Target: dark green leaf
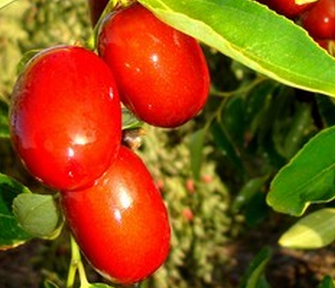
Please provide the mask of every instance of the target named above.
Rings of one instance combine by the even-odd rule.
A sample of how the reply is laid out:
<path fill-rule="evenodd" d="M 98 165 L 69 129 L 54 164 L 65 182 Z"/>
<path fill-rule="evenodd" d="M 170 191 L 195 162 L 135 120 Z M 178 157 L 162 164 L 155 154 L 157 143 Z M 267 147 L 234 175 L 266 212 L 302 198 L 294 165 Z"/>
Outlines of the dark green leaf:
<path fill-rule="evenodd" d="M 318 286 L 317 288 L 335 288 L 334 280 L 329 276 L 325 276 L 322 281 Z"/>
<path fill-rule="evenodd" d="M 221 150 L 224 156 L 231 160 L 235 167 L 241 171 L 244 171 L 243 163 L 240 157 L 240 153 L 237 148 L 235 144 L 230 137 L 224 126 L 216 120 L 211 124 L 210 130 L 214 138 L 216 144 Z"/>
<path fill-rule="evenodd" d="M 321 95 L 317 95 L 316 100 L 318 107 L 319 112 L 322 120 L 324 124 L 328 127 L 335 125 L 335 112 L 334 114 L 335 108 L 335 104 L 333 101 L 333 99 L 327 96 Z"/>
<path fill-rule="evenodd" d="M 243 206 L 247 205 L 252 198 L 258 193 L 259 193 L 266 183 L 267 177 L 260 177 L 249 180 L 246 184 L 245 184 L 239 192 L 233 203 L 232 208 L 235 213 L 239 211 Z"/>
<path fill-rule="evenodd" d="M 309 37 L 306 31 L 285 17 L 280 16 L 266 7 L 254 1 L 238 0 L 194 0 L 190 1 L 170 0 L 138 0 L 153 11 L 161 20 L 212 47 L 232 58 L 257 71 L 283 83 L 295 87 L 328 95 L 335 96 L 335 60 L 323 49 Z"/>
<path fill-rule="evenodd" d="M 314 249 L 324 247 L 332 243 L 335 239 L 335 208 L 325 208 L 314 212 L 301 219 L 290 228 L 283 234 L 279 240 L 280 245 L 286 247 L 290 248 L 309 249 Z"/>
<path fill-rule="evenodd" d="M 13 205 L 13 212 L 17 220 L 25 231 L 31 235 L 35 237 L 52 237 L 56 233 L 60 223 L 61 218 L 61 214 L 57 205 L 56 204 L 52 195 L 45 195 L 33 194 L 21 194 L 17 196 L 14 200 Z"/>
<path fill-rule="evenodd" d="M 190 143 L 190 148 L 191 164 L 192 168 L 193 176 L 195 180 L 200 180 L 200 173 L 203 155 L 203 151 L 205 138 L 207 130 L 208 129 L 200 129 L 192 134 L 191 136 Z"/>
<path fill-rule="evenodd" d="M 244 123 L 245 123 L 244 118 L 245 112 L 244 101 L 242 97 L 234 97 L 229 99 L 222 112 L 221 121 L 224 124 L 232 139 L 239 147 L 243 147 L 244 137 L 244 128 L 245 130 Z"/>
<path fill-rule="evenodd" d="M 331 127 L 319 133 L 308 142 L 287 165 L 282 168 L 271 183 L 270 191 L 267 197 L 268 204 L 273 207 L 276 211 L 297 216 L 301 215 L 310 204 L 330 201 L 335 198 L 335 155 L 334 151 L 335 141 L 335 127 Z"/>
<path fill-rule="evenodd" d="M 25 187 L 16 181 L 7 176 L 3 174 L 0 174 L 0 249 L 7 249 L 15 247 L 31 239 L 31 236 L 21 229 L 13 214 L 12 209 L 12 205 L 13 201 L 19 194 L 24 193 L 29 193 L 30 191 Z"/>
<path fill-rule="evenodd" d="M 267 247 L 265 247 L 257 254 L 250 264 L 247 270 L 240 283 L 239 288 L 270 288 L 270 286 L 269 285 L 264 277 L 264 272 L 266 265 L 270 259 L 272 255 L 271 250 Z"/>
<path fill-rule="evenodd" d="M 0 138 L 9 138 L 9 124 L 8 111 L 9 109 L 8 104 L 0 100 Z"/>

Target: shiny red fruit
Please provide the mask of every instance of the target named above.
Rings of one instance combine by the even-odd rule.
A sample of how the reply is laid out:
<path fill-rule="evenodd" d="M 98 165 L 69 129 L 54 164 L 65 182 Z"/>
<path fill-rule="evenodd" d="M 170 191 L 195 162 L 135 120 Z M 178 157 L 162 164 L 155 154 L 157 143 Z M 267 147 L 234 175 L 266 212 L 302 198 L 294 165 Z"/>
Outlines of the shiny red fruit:
<path fill-rule="evenodd" d="M 10 127 L 12 142 L 31 174 L 49 186 L 56 189 L 77 189 L 91 184 L 104 173 L 116 156 L 120 146 L 121 136 L 121 108 L 118 94 L 113 76 L 107 65 L 94 53 L 83 48 L 72 46 L 60 46 L 45 50 L 36 55 L 26 66 L 18 80 L 13 91 L 10 115 Z"/>
<path fill-rule="evenodd" d="M 109 0 L 88 0 L 88 4 L 91 21 L 92 25 L 95 26 L 95 25 L 98 21 L 103 11 L 107 4 L 108 4 Z"/>
<path fill-rule="evenodd" d="M 309 3 L 301 5 L 296 4 L 294 0 L 260 0 L 258 1 L 266 5 L 270 8 L 275 11 L 279 14 L 283 15 L 289 18 L 295 18 L 308 9 L 310 9 L 314 3 Z"/>
<path fill-rule="evenodd" d="M 204 106 L 208 96 L 210 80 L 206 60 L 199 44 L 192 38 L 174 29 L 160 21 L 149 11 L 139 4 L 135 4 L 127 8 L 109 16 L 105 21 L 99 34 L 98 47 L 101 56 L 111 68 L 114 73 L 123 103 L 140 119 L 155 126 L 166 127 L 175 127 L 185 123 L 197 114 Z"/>
<path fill-rule="evenodd" d="M 128 284 L 137 282 L 142 280 L 150 275 L 163 264 L 168 254 L 170 238 L 170 229 L 167 211 L 159 191 L 155 185 L 151 176 L 141 159 L 128 148 L 121 147 L 118 157 L 104 176 L 97 181 L 93 187 L 79 191 L 61 192 L 61 203 L 69 225 L 82 251 L 94 268 L 107 278 L 116 283 Z"/>
<path fill-rule="evenodd" d="M 335 0 L 319 0 L 313 7 L 302 15 L 301 20 L 301 24 L 308 32 L 312 37 L 319 40 L 324 39 L 335 39 Z"/>

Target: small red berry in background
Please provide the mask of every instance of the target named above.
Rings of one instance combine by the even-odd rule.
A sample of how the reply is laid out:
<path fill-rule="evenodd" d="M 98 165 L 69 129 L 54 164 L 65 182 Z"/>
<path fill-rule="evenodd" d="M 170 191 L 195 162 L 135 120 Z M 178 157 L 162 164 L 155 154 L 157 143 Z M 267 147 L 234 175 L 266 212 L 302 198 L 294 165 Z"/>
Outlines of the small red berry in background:
<path fill-rule="evenodd" d="M 91 184 L 104 173 L 116 156 L 120 146 L 121 138 L 121 110 L 119 98 L 113 76 L 109 68 L 96 54 L 83 48 L 72 46 L 59 46 L 39 52 L 27 65 L 16 83 L 12 97 L 10 116 L 10 127 L 12 142 L 27 168 L 33 176 L 52 188 L 69 190 L 81 188 Z"/>
<path fill-rule="evenodd" d="M 138 4 L 134 4 L 109 16 L 103 23 L 98 40 L 98 49 L 101 56 L 110 67 L 114 74 L 119 88 L 121 100 L 138 118 L 152 125 L 162 127 L 176 127 L 183 124 L 195 116 L 204 106 L 208 97 L 210 80 L 209 73 L 205 58 L 200 46 L 194 39 L 176 30 L 157 19 L 150 11 Z"/>
<path fill-rule="evenodd" d="M 301 5 L 296 4 L 294 0 L 260 0 L 258 1 L 266 5 L 270 8 L 275 11 L 279 14 L 283 15 L 289 18 L 295 18 L 308 9 L 310 9 L 314 3 L 308 3 Z"/>
<path fill-rule="evenodd" d="M 304 13 L 301 17 L 301 24 L 308 32 L 314 39 L 322 40 L 323 39 L 335 39 L 335 0 L 318 0 L 312 8 Z"/>
<path fill-rule="evenodd" d="M 62 191 L 61 196 L 61 203 L 69 225 L 78 244 L 92 266 L 104 276 L 116 283 L 128 284 L 141 281 L 149 276 L 162 265 L 168 255 L 170 243 L 170 229 L 167 211 L 160 193 L 146 167 L 139 157 L 129 149 L 122 146 L 116 160 L 102 177 L 92 187 L 79 191 Z"/>

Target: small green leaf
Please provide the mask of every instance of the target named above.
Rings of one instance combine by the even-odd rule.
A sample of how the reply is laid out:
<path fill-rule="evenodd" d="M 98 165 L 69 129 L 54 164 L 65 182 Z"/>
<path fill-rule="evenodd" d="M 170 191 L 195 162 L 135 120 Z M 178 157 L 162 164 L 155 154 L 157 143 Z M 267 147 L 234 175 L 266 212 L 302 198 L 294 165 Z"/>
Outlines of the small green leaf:
<path fill-rule="evenodd" d="M 141 127 L 143 124 L 143 122 L 142 122 L 135 117 L 128 109 L 124 108 L 122 108 L 122 129 L 124 130 L 129 129 L 133 129 Z"/>
<path fill-rule="evenodd" d="M 328 276 L 328 275 L 324 277 L 322 281 L 318 286 L 317 288 L 335 288 L 334 280 L 332 279 L 333 278 L 332 277 Z"/>
<path fill-rule="evenodd" d="M 8 104 L 0 100 L 0 138 L 9 138 L 9 124 L 8 111 L 9 109 Z"/>
<path fill-rule="evenodd" d="M 203 151 L 205 138 L 207 130 L 208 129 L 201 129 L 191 134 L 190 145 L 191 164 L 192 168 L 193 176 L 195 180 L 200 180 L 200 173 L 203 155 Z"/>
<path fill-rule="evenodd" d="M 12 210 L 12 205 L 14 198 L 21 193 L 30 193 L 29 189 L 25 187 L 16 181 L 9 177 L 5 175 L 0 173 L 0 250 L 5 249 L 13 248 L 31 239 L 31 236 L 24 231 L 19 225 L 14 216 Z"/>
<path fill-rule="evenodd" d="M 325 208 L 312 213 L 307 216 L 302 218 L 284 233 L 279 240 L 279 245 L 290 248 L 309 249 L 314 249 L 324 247 L 332 243 L 335 239 L 335 209 L 331 208 Z"/>
<path fill-rule="evenodd" d="M 61 214 L 57 205 L 56 204 L 52 195 L 26 194 L 20 194 L 14 199 L 13 206 L 13 212 L 17 220 L 25 231 L 31 235 L 35 237 L 51 237 L 57 232 L 59 225 L 61 221 Z"/>
<path fill-rule="evenodd" d="M 17 70 L 17 74 L 19 75 L 23 70 L 26 66 L 29 61 L 37 54 L 42 50 L 40 49 L 34 49 L 25 53 L 18 63 L 16 68 Z"/>
<path fill-rule="evenodd" d="M 335 155 L 334 151 L 335 143 L 335 126 L 322 131 L 314 137 L 292 158 L 290 162 L 279 171 L 273 180 L 270 187 L 270 191 L 267 196 L 267 203 L 276 211 L 297 216 L 302 215 L 308 206 L 313 203 L 327 202 L 335 198 Z"/>
<path fill-rule="evenodd" d="M 267 247 L 265 247 L 257 254 L 250 264 L 247 270 L 240 283 L 239 288 L 270 288 L 270 287 L 266 280 L 264 276 L 264 272 L 266 265 L 270 259 L 272 255 L 271 250 Z"/>
<path fill-rule="evenodd" d="M 287 85 L 324 94 L 335 97 L 335 60 L 310 37 L 306 31 L 291 21 L 255 1 L 237 0 L 194 0 L 190 1 L 170 0 L 138 0 L 164 22 L 214 48 L 231 58 L 269 77 Z"/>

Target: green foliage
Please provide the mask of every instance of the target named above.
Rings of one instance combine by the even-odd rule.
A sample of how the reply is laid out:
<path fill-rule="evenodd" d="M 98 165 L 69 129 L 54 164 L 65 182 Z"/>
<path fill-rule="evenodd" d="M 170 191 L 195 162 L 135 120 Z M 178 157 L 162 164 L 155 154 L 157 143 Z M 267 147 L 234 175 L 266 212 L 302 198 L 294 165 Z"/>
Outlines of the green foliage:
<path fill-rule="evenodd" d="M 19 225 L 14 216 L 12 210 L 12 204 L 15 198 L 21 193 L 29 193 L 28 189 L 16 181 L 5 175 L 0 174 L 0 232 L 0 249 L 7 249 L 15 247 L 31 239 L 31 236 L 24 231 Z"/>
<path fill-rule="evenodd" d="M 18 222 L 23 229 L 33 237 L 48 238 L 52 238 L 53 236 L 58 234 L 58 232 L 62 217 L 61 217 L 59 209 L 52 195 L 42 195 L 30 193 L 28 194 L 21 194 L 16 197 L 13 202 L 13 212 Z"/>
<path fill-rule="evenodd" d="M 319 288 L 334 288 L 335 286 L 334 281 L 330 276 L 326 276 L 322 281 L 318 287 Z"/>
<path fill-rule="evenodd" d="M 332 243 L 335 239 L 335 208 L 325 208 L 314 212 L 300 219 L 291 227 L 283 234 L 279 240 L 279 244 L 285 247 L 291 248 L 308 249 L 312 249 L 321 248 Z"/>
<path fill-rule="evenodd" d="M 334 167 L 335 159 L 332 150 L 335 144 L 335 126 L 324 130 L 318 134 L 305 145 L 299 152 L 276 176 L 271 184 L 270 192 L 267 197 L 267 201 L 275 210 L 297 216 L 301 215 L 311 203 L 327 202 L 335 198 L 334 179 Z"/>
<path fill-rule="evenodd" d="M 265 268 L 267 263 L 270 259 L 272 254 L 270 249 L 267 247 L 265 247 L 257 254 L 250 264 L 240 284 L 239 288 L 268 288 L 270 287 L 266 280 L 264 276 Z"/>

